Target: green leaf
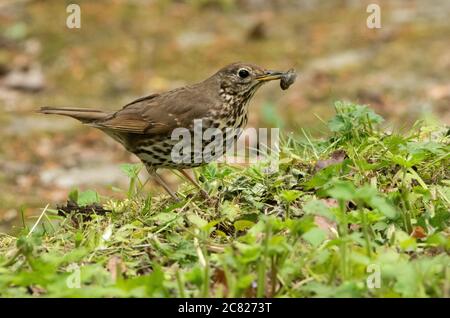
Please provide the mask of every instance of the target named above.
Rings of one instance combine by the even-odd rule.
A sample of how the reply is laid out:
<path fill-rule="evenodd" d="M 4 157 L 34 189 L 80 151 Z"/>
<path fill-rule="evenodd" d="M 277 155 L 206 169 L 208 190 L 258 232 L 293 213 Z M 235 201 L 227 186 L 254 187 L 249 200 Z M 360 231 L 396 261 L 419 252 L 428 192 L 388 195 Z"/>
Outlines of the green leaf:
<path fill-rule="evenodd" d="M 378 195 L 378 191 L 373 187 L 367 184 L 357 189 L 356 192 L 355 197 L 362 200 L 366 202 L 370 200 L 373 197 Z"/>
<path fill-rule="evenodd" d="M 131 164 L 125 163 L 126 164 L 122 164 L 119 166 L 122 171 L 130 178 L 136 178 L 138 175 L 143 166 L 143 165 L 139 163 L 135 164 Z"/>
<path fill-rule="evenodd" d="M 189 213 L 187 216 L 188 220 L 193 224 L 197 226 L 198 228 L 202 229 L 208 225 L 208 222 L 204 220 L 200 217 L 197 215 L 193 213 Z"/>
<path fill-rule="evenodd" d="M 234 226 L 237 231 L 244 231 L 248 229 L 249 229 L 255 225 L 255 223 L 248 220 L 239 220 L 233 223 Z"/>
<path fill-rule="evenodd" d="M 328 125 L 329 129 L 333 132 L 341 132 L 349 130 L 351 127 L 351 126 L 349 122 L 346 122 L 345 118 L 341 115 L 335 115 L 328 123 Z"/>
<path fill-rule="evenodd" d="M 17 238 L 16 245 L 17 249 L 24 255 L 28 255 L 32 253 L 33 250 L 36 242 L 35 242 L 33 238 L 29 238 L 24 236 Z"/>
<path fill-rule="evenodd" d="M 237 288 L 244 290 L 250 287 L 252 283 L 252 282 L 256 280 L 256 275 L 251 273 L 240 277 L 237 283 Z"/>
<path fill-rule="evenodd" d="M 229 201 L 225 201 L 222 205 L 221 208 L 221 214 L 223 214 L 227 219 L 231 221 L 235 220 L 238 215 L 240 211 L 240 209 L 238 205 L 230 202 Z"/>
<path fill-rule="evenodd" d="M 78 202 L 78 189 L 73 189 L 73 191 L 72 189 L 68 195 L 69 200 L 74 202 Z"/>
<path fill-rule="evenodd" d="M 329 188 L 326 192 L 327 194 L 336 199 L 340 200 L 349 201 L 355 198 L 355 194 L 356 190 L 353 184 L 347 181 L 336 181 L 331 188 Z"/>
<path fill-rule="evenodd" d="M 393 219 L 397 217 L 397 212 L 395 208 L 391 206 L 391 205 L 386 199 L 379 196 L 374 196 L 367 200 L 367 202 L 372 208 L 376 208 L 377 209 L 388 218 Z"/>
<path fill-rule="evenodd" d="M 246 264 L 259 260 L 261 255 L 261 250 L 260 246 L 256 246 L 240 245 L 238 247 L 241 253 L 241 255 L 239 259 L 241 263 Z"/>
<path fill-rule="evenodd" d="M 427 241 L 427 244 L 440 246 L 447 247 L 447 249 L 450 245 L 450 241 L 441 233 L 435 233 L 427 238 L 426 243 Z"/>
<path fill-rule="evenodd" d="M 305 183 L 306 188 L 309 189 L 317 188 L 323 186 L 335 177 L 339 175 L 341 170 L 343 166 L 343 163 L 337 163 L 339 164 L 334 164 L 327 167 L 315 173 L 313 177 Z"/>
<path fill-rule="evenodd" d="M 312 200 L 303 206 L 303 209 L 306 214 L 323 216 L 331 220 L 335 221 L 336 217 L 335 216 L 330 210 L 329 208 L 323 201 L 319 200 Z"/>
<path fill-rule="evenodd" d="M 408 153 L 413 154 L 415 154 L 424 152 L 428 152 L 434 154 L 444 154 L 443 145 L 436 142 L 430 141 L 427 142 L 408 142 L 406 145 L 405 149 Z"/>
<path fill-rule="evenodd" d="M 366 131 L 368 126 L 371 126 L 379 123 L 383 121 L 383 118 L 377 114 L 371 109 L 364 105 L 360 105 L 346 102 L 341 102 L 339 101 L 335 103 L 336 115 L 328 122 L 328 126 L 331 131 L 344 135 L 348 137 L 352 136 L 353 132 L 351 131 L 358 131 L 362 132 Z"/>
<path fill-rule="evenodd" d="M 450 214 L 448 210 L 444 209 L 438 209 L 435 213 L 434 217 L 430 219 L 430 224 L 435 227 L 443 230 L 444 229 L 449 226 L 450 222 Z"/>
<path fill-rule="evenodd" d="M 284 201 L 290 203 L 294 201 L 298 198 L 299 198 L 302 193 L 302 192 L 295 190 L 285 190 L 281 192 L 280 196 L 283 200 Z"/>
<path fill-rule="evenodd" d="M 288 244 L 286 243 L 286 239 L 284 236 L 278 235 L 273 235 L 275 236 L 271 237 L 268 243 L 268 248 L 269 254 L 273 255 L 274 254 L 280 254 L 284 252 L 288 249 Z"/>
<path fill-rule="evenodd" d="M 321 229 L 316 227 L 303 234 L 302 237 L 314 247 L 318 247 L 327 237 L 327 235 L 325 231 Z"/>
<path fill-rule="evenodd" d="M 88 190 L 78 194 L 78 198 L 77 202 L 79 206 L 83 206 L 88 205 L 99 202 L 99 198 L 98 193 L 92 190 Z"/>
<path fill-rule="evenodd" d="M 186 275 L 185 276 L 188 281 L 199 287 L 202 286 L 203 282 L 204 276 L 203 270 L 198 266 L 195 266 L 190 272 L 186 273 Z"/>

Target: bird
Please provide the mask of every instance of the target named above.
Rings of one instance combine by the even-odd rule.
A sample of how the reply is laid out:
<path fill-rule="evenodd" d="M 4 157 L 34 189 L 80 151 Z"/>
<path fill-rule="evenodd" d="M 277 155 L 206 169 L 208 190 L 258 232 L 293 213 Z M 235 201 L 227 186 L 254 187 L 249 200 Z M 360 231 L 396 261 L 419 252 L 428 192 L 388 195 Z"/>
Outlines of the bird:
<path fill-rule="evenodd" d="M 232 132 L 230 137 L 236 140 L 248 121 L 248 115 L 249 103 L 257 90 L 265 83 L 275 80 L 280 80 L 280 86 L 285 90 L 295 79 L 293 71 L 285 72 L 269 70 L 250 63 L 236 62 L 224 67 L 205 80 L 195 84 L 177 88 L 166 92 L 151 94 L 137 99 L 127 104 L 117 111 L 110 112 L 98 109 L 59 107 L 41 107 L 39 112 L 45 114 L 52 114 L 68 116 L 78 120 L 82 123 L 98 129 L 102 131 L 124 146 L 126 150 L 134 154 L 142 161 L 148 172 L 159 185 L 163 187 L 172 198 L 179 200 L 177 195 L 157 172 L 158 168 L 176 169 L 198 188 L 204 196 L 209 197 L 195 179 L 184 170 L 207 164 L 210 160 L 193 160 L 197 153 L 191 149 L 187 151 L 188 160 L 175 160 L 173 149 L 181 141 L 173 137 L 174 131 L 188 132 L 191 136 L 195 134 L 196 127 L 200 124 L 202 133 L 209 128 L 215 129 L 223 137 L 221 142 L 228 146 L 231 138 L 225 135 L 225 131 Z M 210 159 L 214 160 L 222 155 L 227 150 L 223 146 Z M 200 151 L 205 148 L 205 144 L 202 140 Z M 187 145 L 192 147 L 192 142 L 187 141 Z"/>

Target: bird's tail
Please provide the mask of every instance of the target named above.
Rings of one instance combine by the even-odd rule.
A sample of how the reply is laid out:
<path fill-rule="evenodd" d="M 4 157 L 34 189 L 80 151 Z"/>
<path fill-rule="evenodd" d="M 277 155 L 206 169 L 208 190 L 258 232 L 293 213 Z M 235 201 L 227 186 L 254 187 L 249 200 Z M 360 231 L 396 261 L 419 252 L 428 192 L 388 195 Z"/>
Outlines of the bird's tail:
<path fill-rule="evenodd" d="M 105 119 L 109 114 L 100 110 L 81 108 L 69 108 L 47 107 L 42 107 L 38 112 L 45 114 L 54 114 L 72 117 L 84 123 L 92 123 L 98 120 Z"/>

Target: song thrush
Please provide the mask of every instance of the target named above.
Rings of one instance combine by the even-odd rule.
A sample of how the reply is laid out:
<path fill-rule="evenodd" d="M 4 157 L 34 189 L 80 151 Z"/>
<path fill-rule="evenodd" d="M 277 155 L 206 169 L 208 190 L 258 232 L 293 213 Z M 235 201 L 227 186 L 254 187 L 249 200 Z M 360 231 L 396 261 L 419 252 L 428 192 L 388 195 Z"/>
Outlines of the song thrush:
<path fill-rule="evenodd" d="M 285 90 L 295 79 L 295 73 L 291 70 L 287 73 L 266 70 L 253 64 L 239 63 L 234 63 L 223 68 L 207 79 L 197 84 L 174 89 L 165 93 L 154 94 L 137 99 L 115 112 L 109 112 L 95 109 L 73 108 L 41 107 L 40 112 L 46 114 L 55 114 L 73 117 L 85 124 L 100 129 L 120 143 L 130 152 L 136 155 L 143 162 L 149 173 L 172 197 L 177 198 L 176 194 L 168 187 L 166 183 L 155 171 L 159 168 L 177 169 L 197 187 L 201 189 L 198 184 L 184 169 L 195 167 L 207 163 L 203 160 L 199 161 L 190 160 L 181 162 L 174 159 L 172 153 L 173 147 L 180 141 L 172 138 L 173 131 L 178 128 L 185 128 L 193 135 L 195 129 L 194 124 L 200 121 L 202 129 L 215 128 L 224 133 L 226 129 L 237 130 L 246 126 L 248 118 L 248 103 L 258 88 L 267 81 L 281 79 L 280 86 Z M 220 153 L 216 153 L 215 158 L 221 156 L 226 149 Z M 196 154 L 192 151 L 192 159 Z"/>

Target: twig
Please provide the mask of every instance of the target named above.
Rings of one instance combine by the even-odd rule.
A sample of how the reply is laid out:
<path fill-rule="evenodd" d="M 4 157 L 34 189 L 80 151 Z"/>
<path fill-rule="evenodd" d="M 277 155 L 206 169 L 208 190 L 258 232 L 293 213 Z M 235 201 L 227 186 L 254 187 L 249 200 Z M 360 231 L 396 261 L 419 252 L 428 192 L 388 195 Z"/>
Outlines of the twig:
<path fill-rule="evenodd" d="M 49 206 L 49 204 L 47 204 L 47 205 L 42 212 L 39 217 L 35 224 L 33 226 L 29 233 L 27 235 L 28 238 L 33 232 L 37 226 L 47 210 Z"/>

